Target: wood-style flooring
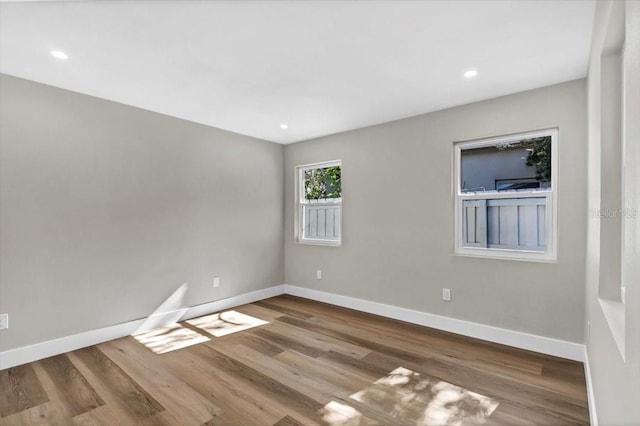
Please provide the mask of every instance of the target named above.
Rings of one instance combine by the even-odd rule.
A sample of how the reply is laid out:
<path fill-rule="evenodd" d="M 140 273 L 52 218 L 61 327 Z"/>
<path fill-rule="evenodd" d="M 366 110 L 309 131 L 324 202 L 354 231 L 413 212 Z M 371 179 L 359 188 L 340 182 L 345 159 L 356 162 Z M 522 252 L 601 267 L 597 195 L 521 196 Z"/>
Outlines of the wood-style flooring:
<path fill-rule="evenodd" d="M 295 297 L 284 295 L 236 308 L 235 311 L 269 322 L 217 338 L 186 322 L 181 325 L 210 340 L 157 355 L 133 337 L 126 337 L 24 365 L 0 371 L 0 425 L 272 425 L 285 426 L 323 424 L 339 425 L 472 424 L 501 425 L 587 425 L 589 421 L 583 364 L 469 338 Z"/>

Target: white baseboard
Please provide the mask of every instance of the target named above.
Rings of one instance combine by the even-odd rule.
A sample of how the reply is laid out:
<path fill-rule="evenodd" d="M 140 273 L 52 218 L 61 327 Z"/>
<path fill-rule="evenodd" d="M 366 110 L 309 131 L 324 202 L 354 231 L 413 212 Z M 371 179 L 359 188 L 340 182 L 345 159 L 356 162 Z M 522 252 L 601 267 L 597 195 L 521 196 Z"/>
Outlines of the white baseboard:
<path fill-rule="evenodd" d="M 583 362 L 586 356 L 584 345 L 476 323 L 345 296 L 284 284 L 220 300 L 174 311 L 159 314 L 111 326 L 5 351 L 0 353 L 0 370 L 130 335 L 135 332 L 212 313 L 283 294 L 288 294 L 383 316 L 493 342 Z M 592 419 L 595 419 L 595 406 L 590 399 L 589 404 L 594 410 Z M 587 372 L 588 387 L 590 384 L 590 376 Z"/>
<path fill-rule="evenodd" d="M 283 294 L 283 285 L 275 286 L 212 302 L 178 310 L 153 315 L 153 316 L 68 336 L 31 345 L 0 352 L 0 370 L 23 364 L 96 344 L 130 335 L 137 331 L 141 331 L 179 321 L 193 318 Z"/>
<path fill-rule="evenodd" d="M 284 293 L 378 315 L 454 333 L 541 353 L 578 361 L 584 362 L 584 345 L 576 343 L 476 323 L 428 313 L 331 293 L 284 284 Z"/>
<path fill-rule="evenodd" d="M 587 390 L 588 402 L 590 421 L 591 426 L 598 426 L 598 423 L 593 385 L 591 374 L 587 348 L 585 345 L 584 354 L 584 363 L 586 386 Z"/>

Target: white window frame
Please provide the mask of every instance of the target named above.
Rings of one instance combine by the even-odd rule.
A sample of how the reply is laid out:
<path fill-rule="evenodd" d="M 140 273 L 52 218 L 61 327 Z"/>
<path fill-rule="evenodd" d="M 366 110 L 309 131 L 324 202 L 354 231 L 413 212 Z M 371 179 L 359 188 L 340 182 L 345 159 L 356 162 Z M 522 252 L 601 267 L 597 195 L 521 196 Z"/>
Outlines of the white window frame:
<path fill-rule="evenodd" d="M 305 238 L 304 231 L 306 225 L 304 221 L 304 205 L 306 205 L 304 194 L 304 172 L 308 170 L 338 166 L 342 167 L 342 160 L 333 160 L 324 162 L 314 163 L 296 166 L 295 171 L 295 197 L 296 211 L 294 216 L 295 234 L 295 239 L 297 243 L 302 244 L 329 246 L 341 246 L 342 240 L 342 198 L 338 199 L 341 201 L 327 202 L 323 202 L 323 205 L 332 206 L 339 206 L 338 240 L 331 240 L 312 238 Z"/>
<path fill-rule="evenodd" d="M 455 226 L 454 232 L 455 244 L 454 254 L 464 256 L 546 262 L 557 262 L 558 234 L 557 208 L 558 170 L 558 128 L 553 128 L 496 137 L 466 141 L 454 142 L 454 169 L 453 167 Z M 498 144 L 539 137 L 551 136 L 551 186 L 547 189 L 543 189 L 508 192 L 462 192 L 461 183 L 461 152 L 465 149 L 488 147 Z M 463 237 L 463 202 L 467 200 L 509 199 L 522 198 L 539 198 L 546 198 L 545 217 L 546 230 L 545 230 L 546 250 L 542 252 L 512 249 L 464 246 Z"/>
<path fill-rule="evenodd" d="M 627 57 L 626 42 L 623 41 L 620 53 L 620 106 L 621 148 L 620 164 L 621 174 L 620 184 L 621 194 L 621 209 L 627 213 L 631 212 L 624 210 L 626 207 L 626 194 L 625 167 L 627 156 L 626 154 L 628 141 L 626 136 L 627 128 L 625 124 L 627 121 L 627 90 L 625 78 L 625 58 Z M 619 264 L 620 270 L 620 298 L 623 305 L 626 304 L 626 284 L 627 280 L 625 264 L 626 254 L 625 234 L 626 236 L 625 223 L 628 219 L 625 214 L 621 217 L 620 240 L 620 260 Z"/>

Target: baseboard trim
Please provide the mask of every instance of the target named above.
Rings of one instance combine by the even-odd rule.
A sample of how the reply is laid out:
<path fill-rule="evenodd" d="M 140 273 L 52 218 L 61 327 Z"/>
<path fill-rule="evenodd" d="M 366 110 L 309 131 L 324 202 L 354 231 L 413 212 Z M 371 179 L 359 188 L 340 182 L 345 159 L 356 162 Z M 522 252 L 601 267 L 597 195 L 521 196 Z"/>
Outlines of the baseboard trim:
<path fill-rule="evenodd" d="M 585 378 L 587 391 L 590 422 L 591 426 L 598 426 L 598 421 L 596 409 L 595 396 L 594 392 L 589 359 L 587 347 L 585 345 L 584 352 L 584 360 Z"/>
<path fill-rule="evenodd" d="M 193 318 L 283 294 L 284 288 L 283 284 L 219 300 L 174 311 L 167 312 L 102 328 L 18 348 L 0 352 L 0 370 L 16 366 L 101 343 L 106 341 L 128 336 L 135 332 L 156 327 L 174 322 Z"/>
<path fill-rule="evenodd" d="M 378 315 L 454 333 L 528 350 L 582 362 L 585 356 L 584 345 L 580 344 L 526 333 L 457 319 L 365 300 L 291 285 L 284 284 L 284 293 Z"/>
<path fill-rule="evenodd" d="M 14 349 L 0 352 L 0 370 L 8 368 L 130 335 L 135 332 L 228 309 L 237 306 L 284 294 L 288 294 L 399 320 L 497 343 L 578 361 L 585 362 L 590 410 L 593 409 L 592 422 L 595 418 L 595 405 L 592 399 L 590 373 L 584 345 L 447 317 L 375 302 L 291 285 L 283 284 L 216 301 L 118 324 Z"/>

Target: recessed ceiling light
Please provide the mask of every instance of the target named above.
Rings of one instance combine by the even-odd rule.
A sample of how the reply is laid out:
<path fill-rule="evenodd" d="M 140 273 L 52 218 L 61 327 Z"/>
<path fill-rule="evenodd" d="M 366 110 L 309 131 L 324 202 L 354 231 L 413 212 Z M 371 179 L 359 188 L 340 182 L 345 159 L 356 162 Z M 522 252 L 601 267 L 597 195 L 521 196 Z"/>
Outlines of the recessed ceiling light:
<path fill-rule="evenodd" d="M 464 77 L 468 79 L 470 79 L 474 78 L 478 75 L 478 71 L 474 69 L 470 69 L 464 73 Z"/>
<path fill-rule="evenodd" d="M 68 55 L 65 53 L 61 51 L 52 50 L 50 53 L 52 56 L 58 59 L 62 59 L 64 60 L 68 59 Z"/>
<path fill-rule="evenodd" d="M 280 126 L 281 129 L 288 129 L 288 125 L 286 123 L 282 123 Z"/>

